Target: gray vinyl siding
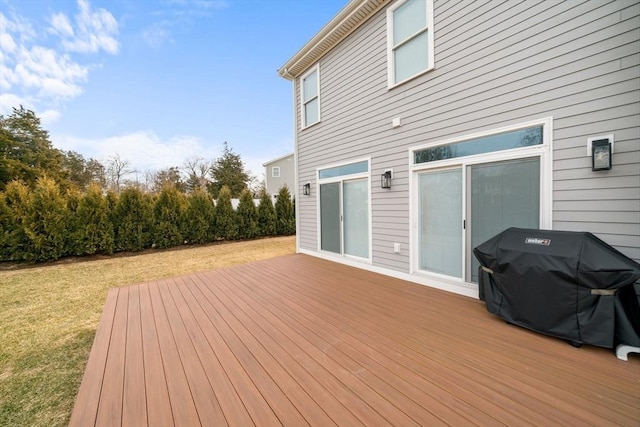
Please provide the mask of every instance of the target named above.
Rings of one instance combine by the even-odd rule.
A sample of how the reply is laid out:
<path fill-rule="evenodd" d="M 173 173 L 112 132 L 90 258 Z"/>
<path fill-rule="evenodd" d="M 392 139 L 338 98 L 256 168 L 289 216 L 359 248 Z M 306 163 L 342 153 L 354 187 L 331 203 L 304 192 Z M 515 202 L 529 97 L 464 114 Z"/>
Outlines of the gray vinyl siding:
<path fill-rule="evenodd" d="M 295 175 L 294 154 L 265 164 L 265 179 L 267 191 L 273 196 L 278 194 L 279 190 L 285 185 L 287 186 L 293 198 L 295 194 Z M 280 167 L 280 177 L 272 177 L 272 167 Z"/>
<path fill-rule="evenodd" d="M 553 229 L 591 231 L 632 258 L 640 261 L 640 3 L 636 1 L 475 1 L 435 0 L 435 70 L 394 88 L 387 89 L 386 10 L 380 11 L 320 60 L 321 122 L 300 132 L 300 106 L 296 105 L 298 164 L 300 182 L 312 182 L 312 195 L 299 201 L 301 248 L 316 251 L 317 245 L 316 167 L 371 156 L 372 259 L 374 265 L 404 272 L 409 272 L 409 147 L 548 117 L 553 117 Z M 587 137 L 615 134 L 614 170 L 603 172 L 591 172 L 591 159 L 586 154 Z M 394 168 L 392 190 L 380 190 L 379 177 L 386 168 Z M 402 126 L 392 130 L 391 119 L 402 117 Z M 392 253 L 394 242 L 402 243 L 401 255 Z"/>

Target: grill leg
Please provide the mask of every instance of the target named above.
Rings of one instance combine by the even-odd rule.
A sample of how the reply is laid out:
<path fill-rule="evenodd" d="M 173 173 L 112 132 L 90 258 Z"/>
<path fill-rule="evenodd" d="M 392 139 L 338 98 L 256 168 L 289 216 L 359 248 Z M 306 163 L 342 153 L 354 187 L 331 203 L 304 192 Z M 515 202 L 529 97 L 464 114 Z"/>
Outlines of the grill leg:
<path fill-rule="evenodd" d="M 631 353 L 640 353 L 640 347 L 635 347 L 621 344 L 616 347 L 616 354 L 617 358 L 624 361 L 628 361 L 628 354 Z"/>

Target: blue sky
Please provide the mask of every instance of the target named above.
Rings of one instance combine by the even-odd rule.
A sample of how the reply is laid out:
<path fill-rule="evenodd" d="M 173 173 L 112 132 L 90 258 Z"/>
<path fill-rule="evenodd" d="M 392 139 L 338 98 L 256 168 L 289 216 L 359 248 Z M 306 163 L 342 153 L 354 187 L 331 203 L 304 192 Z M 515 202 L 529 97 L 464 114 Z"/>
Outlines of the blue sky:
<path fill-rule="evenodd" d="M 104 161 L 117 154 L 140 172 L 182 165 L 185 160 L 199 157 L 211 160 L 220 155 L 224 140 L 239 154 L 253 174 L 262 179 L 262 163 L 293 151 L 292 87 L 290 82 L 278 76 L 276 71 L 346 4 L 345 0 L 0 0 L 0 113 L 7 115 L 20 104 L 36 112 L 57 148 L 77 151 L 85 156 Z"/>

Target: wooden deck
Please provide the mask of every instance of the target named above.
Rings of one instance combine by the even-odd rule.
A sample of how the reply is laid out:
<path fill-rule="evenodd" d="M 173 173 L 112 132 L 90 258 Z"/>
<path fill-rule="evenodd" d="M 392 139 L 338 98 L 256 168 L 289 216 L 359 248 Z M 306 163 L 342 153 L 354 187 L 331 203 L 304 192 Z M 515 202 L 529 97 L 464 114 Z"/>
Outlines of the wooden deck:
<path fill-rule="evenodd" d="M 640 359 L 633 353 L 627 362 L 618 360 L 612 351 L 593 347 L 574 348 L 564 342 L 509 325 L 486 312 L 482 302 L 303 255 L 293 255 L 277 259 L 110 290 L 71 418 L 70 426 L 157 426 L 342 425 L 346 426 L 477 425 L 640 425 Z"/>

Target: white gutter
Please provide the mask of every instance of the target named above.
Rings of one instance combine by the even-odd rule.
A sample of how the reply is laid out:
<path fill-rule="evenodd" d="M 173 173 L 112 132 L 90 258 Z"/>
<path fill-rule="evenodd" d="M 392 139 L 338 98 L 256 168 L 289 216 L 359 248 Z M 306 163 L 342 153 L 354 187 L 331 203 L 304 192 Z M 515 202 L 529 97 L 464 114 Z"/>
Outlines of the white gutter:
<path fill-rule="evenodd" d="M 303 69 L 296 70 L 302 61 L 312 58 L 314 62 L 321 57 L 372 15 L 376 11 L 391 0 L 351 0 L 344 8 L 290 59 L 278 70 L 280 76 L 289 80 L 292 80 L 309 67 L 303 66 Z M 336 36 L 340 29 L 347 31 L 337 40 L 331 40 L 329 39 Z M 351 19 L 357 14 L 359 15 L 354 19 Z"/>

